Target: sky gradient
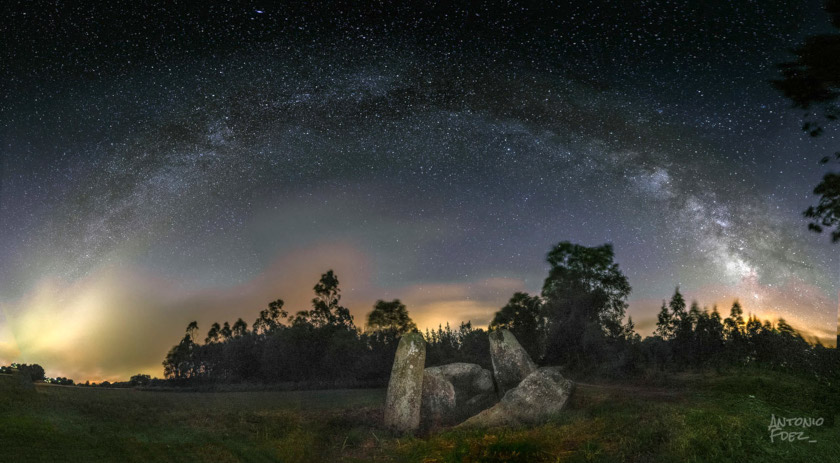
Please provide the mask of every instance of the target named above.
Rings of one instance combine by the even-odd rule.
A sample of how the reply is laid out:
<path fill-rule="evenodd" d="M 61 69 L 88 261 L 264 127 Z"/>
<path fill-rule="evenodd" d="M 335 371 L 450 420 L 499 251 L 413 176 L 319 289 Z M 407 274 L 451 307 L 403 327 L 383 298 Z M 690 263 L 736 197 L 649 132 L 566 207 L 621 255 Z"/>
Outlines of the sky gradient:
<path fill-rule="evenodd" d="M 269 301 L 282 297 L 291 311 L 307 309 L 320 273 L 336 270 L 345 303 L 360 327 L 376 299 L 401 298 L 420 328 L 469 320 L 482 327 L 516 290 L 538 293 L 547 272 L 545 253 L 563 239 L 586 245 L 613 244 L 617 261 L 633 287 L 629 311 L 642 335 L 651 333 L 659 305 L 679 285 L 686 298 L 728 315 L 733 299 L 761 318 L 783 317 L 808 336 L 833 345 L 837 326 L 839 251 L 826 237 L 808 232 L 801 212 L 814 201 L 811 191 L 824 173 L 818 159 L 836 150 L 835 131 L 813 140 L 800 130 L 801 115 L 768 84 L 791 47 L 830 26 L 819 2 L 775 1 L 765 2 L 650 1 L 633 10 L 617 6 L 559 5 L 534 9 L 524 2 L 466 8 L 434 4 L 418 9 L 387 1 L 375 7 L 350 1 L 272 9 L 249 1 L 199 9 L 177 1 L 153 10 L 122 2 L 71 7 L 55 2 L 12 2 L 4 9 L 0 130 L 0 362 L 41 363 L 50 375 L 85 380 L 122 379 L 139 372 L 162 376 L 162 358 L 193 319 L 204 334 L 211 323 L 244 319 L 250 324 Z"/>

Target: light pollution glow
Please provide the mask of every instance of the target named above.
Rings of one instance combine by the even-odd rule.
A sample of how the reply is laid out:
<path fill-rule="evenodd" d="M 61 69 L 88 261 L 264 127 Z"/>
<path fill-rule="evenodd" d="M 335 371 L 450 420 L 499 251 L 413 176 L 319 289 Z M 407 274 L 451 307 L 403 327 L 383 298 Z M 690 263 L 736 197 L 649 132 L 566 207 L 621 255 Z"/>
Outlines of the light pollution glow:
<path fill-rule="evenodd" d="M 528 287 L 523 280 L 511 278 L 489 278 L 466 284 L 419 284 L 385 290 L 372 283 L 371 259 L 355 246 L 345 243 L 319 245 L 281 255 L 263 272 L 249 281 L 234 287 L 193 287 L 136 269 L 105 267 L 78 281 L 43 280 L 33 291 L 14 303 L 3 306 L 3 329 L 0 333 L 0 362 L 42 363 L 50 376 L 67 376 L 79 381 L 125 380 L 133 374 L 144 373 L 160 377 L 162 372 L 161 362 L 166 352 L 180 337 L 188 321 L 198 320 L 201 337 L 212 322 L 235 321 L 240 316 L 250 324 L 268 301 L 283 298 L 290 312 L 308 308 L 312 287 L 321 273 L 330 267 L 336 271 L 341 283 L 343 304 L 350 308 L 358 326 L 363 326 L 364 318 L 376 299 L 401 298 L 421 329 L 448 323 L 455 327 L 463 321 L 472 321 L 475 326 L 485 327 L 494 313 L 516 291 L 538 292 L 539 287 Z M 733 299 L 740 297 L 745 313 L 775 321 L 781 313 L 798 313 L 803 308 L 832 304 L 817 288 L 798 281 L 782 287 L 758 287 L 755 278 L 745 278 L 737 285 L 699 288 L 684 292 L 687 300 L 697 299 L 703 306 L 717 305 L 722 316 L 727 316 Z M 661 299 L 631 299 L 628 313 L 636 323 L 637 331 L 644 336 L 652 332 Z M 787 320 L 807 337 L 831 345 L 835 338 L 824 319 L 810 323 L 787 316 Z M 720 295 L 711 301 L 707 294 Z M 778 312 L 764 307 L 780 307 Z"/>
<path fill-rule="evenodd" d="M 686 297 L 727 316 L 734 298 L 759 318 L 783 317 L 810 338 L 834 344 L 838 253 L 825 237 L 808 232 L 801 213 L 814 199 L 809 192 L 822 176 L 816 161 L 837 148 L 835 131 L 814 139 L 801 131 L 800 113 L 768 83 L 787 51 L 819 27 L 806 4 L 765 11 L 698 5 L 709 14 L 688 16 L 664 3 L 645 10 L 680 27 L 662 29 L 659 22 L 627 21 L 626 9 L 592 9 L 591 21 L 568 12 L 591 8 L 584 2 L 554 5 L 546 16 L 510 16 L 504 34 L 488 15 L 468 16 L 485 27 L 466 32 L 459 15 L 444 15 L 432 30 L 409 8 L 388 27 L 370 24 L 359 41 L 358 14 L 343 17 L 330 6 L 327 16 L 252 14 L 240 22 L 225 9 L 193 15 L 160 13 L 175 35 L 148 37 L 145 7 L 136 8 L 116 8 L 112 17 L 136 17 L 136 54 L 112 45 L 127 36 L 121 20 L 94 21 L 96 14 L 71 7 L 29 14 L 2 48 L 7 95 L 0 102 L 0 360 L 42 363 L 48 374 L 81 380 L 122 379 L 139 372 L 160 376 L 162 359 L 190 321 L 198 320 L 202 337 L 212 322 L 252 321 L 268 302 L 281 297 L 291 312 L 308 308 L 316 278 L 330 267 L 339 274 L 344 300 L 360 326 L 375 300 L 401 298 L 420 327 L 467 321 L 483 327 L 516 290 L 538 293 L 546 272 L 544 257 L 552 244 L 565 240 L 589 246 L 613 243 L 617 259 L 633 287 L 629 311 L 642 335 L 651 333 L 660 304 L 678 284 Z M 64 37 L 81 23 L 101 30 L 96 39 Z M 709 40 L 709 30 L 724 25 L 729 40 Z"/>

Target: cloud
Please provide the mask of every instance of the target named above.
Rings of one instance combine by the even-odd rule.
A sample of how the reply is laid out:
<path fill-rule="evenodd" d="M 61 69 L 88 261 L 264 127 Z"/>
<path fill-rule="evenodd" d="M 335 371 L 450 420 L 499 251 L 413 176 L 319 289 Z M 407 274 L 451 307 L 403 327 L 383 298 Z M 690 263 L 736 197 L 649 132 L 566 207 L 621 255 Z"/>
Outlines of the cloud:
<path fill-rule="evenodd" d="M 489 278 L 470 283 L 444 284 L 417 284 L 395 290 L 393 294 L 402 294 L 401 300 L 406 304 L 410 314 L 422 331 L 426 328 L 433 329 L 448 323 L 454 328 L 462 322 L 470 321 L 474 327 L 486 328 L 495 312 L 499 310 L 516 291 L 525 291 L 525 284 L 523 280 L 508 278 Z"/>

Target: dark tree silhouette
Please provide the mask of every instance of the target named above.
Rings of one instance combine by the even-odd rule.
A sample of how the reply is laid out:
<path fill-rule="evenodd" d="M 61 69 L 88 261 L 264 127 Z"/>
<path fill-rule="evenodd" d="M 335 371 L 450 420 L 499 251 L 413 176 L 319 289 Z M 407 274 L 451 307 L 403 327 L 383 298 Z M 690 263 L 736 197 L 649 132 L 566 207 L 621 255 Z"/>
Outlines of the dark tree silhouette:
<path fill-rule="evenodd" d="M 679 287 L 677 287 L 668 305 L 671 312 L 671 318 L 673 325 L 674 323 L 673 331 L 677 331 L 679 329 L 679 325 L 685 320 L 686 314 L 686 303 L 684 298 L 679 291 Z"/>
<path fill-rule="evenodd" d="M 38 364 L 22 364 L 18 366 L 18 370 L 21 375 L 33 381 L 43 381 L 45 378 L 45 372 L 42 366 Z"/>
<path fill-rule="evenodd" d="M 196 320 L 187 325 L 186 331 L 187 335 L 194 341 L 195 339 L 195 335 L 198 329 L 198 325 Z"/>
<path fill-rule="evenodd" d="M 242 337 L 248 333 L 248 326 L 246 322 L 240 317 L 234 324 L 232 328 L 232 333 L 233 337 Z"/>
<path fill-rule="evenodd" d="M 193 356 L 196 345 L 193 339 L 194 335 L 198 328 L 196 320 L 187 325 L 185 336 L 182 339 L 180 343 L 170 349 L 163 363 L 165 377 L 172 378 L 178 380 L 182 380 L 194 377 L 198 374 Z"/>
<path fill-rule="evenodd" d="M 488 346 L 489 342 L 488 333 L 481 329 L 473 328 L 470 322 L 461 323 L 457 330 L 452 330 L 448 323 L 444 326 L 439 326 L 438 330 L 426 331 L 424 337 L 427 343 L 426 358 L 426 366 L 432 366 L 458 362 L 474 363 L 488 369 L 492 369 Z"/>
<path fill-rule="evenodd" d="M 723 327 L 720 316 L 715 305 L 711 314 L 706 309 L 698 314 L 693 338 L 694 342 L 692 361 L 694 365 L 699 365 L 705 362 L 712 363 L 716 363 L 719 354 L 723 347 Z"/>
<path fill-rule="evenodd" d="M 217 323 L 213 323 L 205 339 L 205 344 L 208 344 L 218 342 L 221 340 L 221 326 Z"/>
<path fill-rule="evenodd" d="M 794 107 L 805 110 L 803 129 L 812 136 L 822 135 L 824 122 L 832 122 L 840 118 L 840 107 L 838 103 L 840 94 L 840 33 L 818 35 L 807 38 L 804 44 L 794 50 L 796 57 L 793 61 L 780 64 L 782 79 L 773 80 L 772 84 L 793 102 Z M 809 207 L 803 215 L 810 220 L 808 228 L 819 233 L 827 229 L 834 229 L 831 233 L 832 242 L 840 241 L 840 178 L 840 173 L 828 172 L 812 192 L 820 197 L 818 205 Z M 840 0 L 825 0 L 825 9 L 830 14 L 832 23 L 836 28 L 840 28 Z M 833 155 L 836 160 L 840 161 L 840 150 Z M 830 161 L 831 157 L 825 157 L 820 161 L 824 164 Z"/>
<path fill-rule="evenodd" d="M 283 299 L 278 299 L 269 303 L 268 308 L 261 311 L 259 317 L 253 324 L 253 331 L 257 334 L 266 334 L 277 328 L 281 325 L 281 319 L 287 317 L 288 313 L 283 309 L 284 303 Z"/>
<path fill-rule="evenodd" d="M 315 327 L 322 327 L 330 325 L 340 325 L 348 329 L 354 329 L 353 319 L 348 309 L 340 305 L 340 298 L 341 298 L 338 279 L 332 270 L 328 270 L 328 272 L 322 275 L 319 282 L 315 285 L 314 289 L 316 296 L 312 301 L 313 309 L 308 311 L 302 311 L 297 313 L 292 322 L 297 323 L 310 324 Z"/>
<path fill-rule="evenodd" d="M 654 333 L 655 335 L 660 337 L 665 340 L 668 340 L 672 338 L 674 334 L 671 314 L 665 300 L 663 300 L 661 308 L 657 318 L 657 327 Z"/>
<path fill-rule="evenodd" d="M 548 253 L 547 260 L 550 265 L 549 274 L 544 283 L 542 294 L 545 304 L 545 314 L 549 324 L 545 358 L 546 363 L 566 364 L 576 366 L 597 364 L 606 358 L 616 348 L 616 342 L 623 341 L 625 332 L 622 322 L 627 306 L 627 298 L 631 290 L 629 283 L 614 261 L 614 253 L 610 244 L 594 247 L 587 247 L 564 241 L 558 244 Z"/>
<path fill-rule="evenodd" d="M 50 380 L 47 380 L 52 384 L 54 384 L 64 386 L 70 386 L 74 385 L 74 380 L 64 377 L 57 377 Z"/>
<path fill-rule="evenodd" d="M 743 317 L 743 311 L 738 300 L 734 300 L 730 314 L 731 315 L 724 320 L 724 326 L 726 338 L 729 340 L 734 340 L 744 336 L 745 324 Z"/>
<path fill-rule="evenodd" d="M 129 382 L 133 387 L 140 386 L 147 386 L 151 381 L 150 375 L 146 374 L 138 374 L 131 377 Z"/>
<path fill-rule="evenodd" d="M 373 311 L 368 314 L 367 321 L 368 328 L 374 331 L 391 330 L 400 335 L 409 332 L 417 331 L 417 326 L 410 318 L 405 305 L 398 299 L 387 302 L 382 300 L 376 300 Z"/>
<path fill-rule="evenodd" d="M 716 307 L 710 312 L 692 301 L 689 311 L 679 288 L 662 304 L 656 335 L 641 341 L 630 319 L 622 325 L 630 285 L 615 263 L 611 245 L 588 247 L 561 242 L 547 254 L 551 267 L 540 297 L 517 292 L 492 320 L 491 328 L 510 328 L 533 358 L 543 364 L 566 365 L 571 373 L 624 375 L 653 368 L 658 370 L 753 365 L 801 374 L 831 384 L 840 384 L 840 359 L 835 350 L 807 342 L 782 319 L 775 325 L 750 315 L 745 323 L 742 306 L 735 300 L 729 317 L 722 321 Z M 184 386 L 233 382 L 290 383 L 295 387 L 383 387 L 388 381 L 400 330 L 415 329 L 401 301 L 378 301 L 367 318 L 369 330 L 362 332 L 356 328 L 347 308 L 341 306 L 337 275 L 330 271 L 322 275 L 316 286 L 311 310 L 299 312 L 286 323 L 282 300 L 275 300 L 262 310 L 251 331 L 241 318 L 231 325 L 213 323 L 203 345 L 196 342 L 197 322 L 190 322 L 181 341 L 170 349 L 163 363 L 166 380 L 152 380 L 147 384 Z M 459 362 L 475 363 L 491 369 L 487 332 L 466 322 L 454 330 L 448 325 L 425 333 L 427 366 Z M 130 382 L 101 383 L 111 387 L 132 387 L 147 380 L 136 375 Z M 840 406 L 829 398 L 824 401 L 828 413 Z M 536 340 L 544 340 L 541 358 Z M 26 367 L 14 364 L 0 372 Z"/>
<path fill-rule="evenodd" d="M 219 333 L 220 333 L 220 337 L 223 341 L 226 340 L 230 339 L 232 336 L 232 331 L 230 326 L 228 322 L 224 322 L 224 323 Z"/>

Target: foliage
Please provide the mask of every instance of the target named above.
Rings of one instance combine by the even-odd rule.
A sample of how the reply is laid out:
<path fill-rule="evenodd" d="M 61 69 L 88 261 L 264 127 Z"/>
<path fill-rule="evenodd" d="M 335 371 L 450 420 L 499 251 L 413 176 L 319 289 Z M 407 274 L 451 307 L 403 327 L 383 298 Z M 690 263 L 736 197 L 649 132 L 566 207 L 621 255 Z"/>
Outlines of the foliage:
<path fill-rule="evenodd" d="M 367 320 L 367 325 L 370 330 L 393 330 L 400 335 L 409 332 L 418 331 L 416 325 L 410 318 L 404 304 L 397 298 L 392 301 L 388 302 L 381 300 L 376 301 L 373 311 L 369 313 Z"/>
<path fill-rule="evenodd" d="M 627 335 L 631 333 L 622 323 L 631 289 L 628 281 L 614 261 L 613 247 L 609 244 L 593 247 L 586 247 L 565 241 L 559 243 L 548 253 L 549 273 L 543 285 L 544 315 L 547 321 L 547 335 L 544 362 L 579 367 L 587 365 L 608 365 L 620 368 L 629 365 L 626 346 Z"/>
<path fill-rule="evenodd" d="M 314 287 L 316 297 L 312 299 L 312 310 L 299 312 L 292 320 L 292 324 L 300 324 L 309 325 L 315 328 L 328 327 L 342 327 L 348 329 L 356 329 L 348 309 L 340 305 L 340 290 L 338 286 L 339 282 L 337 277 L 331 269 L 327 273 L 323 274 L 320 280 Z"/>
<path fill-rule="evenodd" d="M 202 345 L 197 342 L 197 322 L 190 323 L 182 340 L 169 351 L 163 363 L 165 377 L 181 385 L 205 383 L 278 383 L 352 385 L 383 384 L 387 381 L 401 328 L 416 329 L 405 308 L 398 300 L 390 302 L 379 301 L 373 311 L 382 314 L 386 312 L 394 326 L 384 327 L 386 317 L 380 319 L 384 328 L 362 333 L 355 325 L 348 309 L 340 304 L 341 295 L 337 275 L 331 270 L 323 274 L 314 288 L 315 296 L 312 301 L 312 308 L 289 317 L 281 298 L 270 302 L 267 308 L 262 310 L 250 329 L 241 318 L 231 326 L 228 322 L 212 324 Z"/>
<path fill-rule="evenodd" d="M 724 320 L 715 307 L 710 311 L 693 302 L 688 306 L 678 287 L 662 304 L 654 336 L 641 340 L 631 319 L 623 320 L 631 286 L 616 264 L 611 246 L 586 247 L 562 241 L 548 253 L 549 272 L 540 297 L 518 292 L 494 315 L 490 329 L 509 328 L 538 363 L 565 366 L 571 374 L 625 376 L 653 369 L 657 371 L 697 368 L 755 365 L 804 375 L 828 383 L 840 383 L 840 370 L 826 348 L 809 344 L 783 319 L 775 324 L 745 316 L 737 299 Z M 417 328 L 400 300 L 377 301 L 369 315 L 366 332 L 356 328 L 348 309 L 341 305 L 337 275 L 328 270 L 315 286 L 311 309 L 289 317 L 281 299 L 271 301 L 250 328 L 241 318 L 232 325 L 213 323 L 202 345 L 198 341 L 198 323 L 190 322 L 181 341 L 170 350 L 164 362 L 165 377 L 174 385 L 249 383 L 287 383 L 301 387 L 316 384 L 324 387 L 386 385 L 400 334 Z M 424 332 L 427 345 L 426 362 L 428 366 L 467 361 L 491 369 L 487 332 L 466 322 L 454 329 L 449 324 Z M 117 387 L 131 387 L 146 379 L 133 377 L 131 382 L 117 383 Z"/>
<path fill-rule="evenodd" d="M 146 386 L 150 384 L 152 379 L 149 374 L 138 374 L 130 377 L 130 384 L 133 386 Z"/>
<path fill-rule="evenodd" d="M 696 302 L 692 303 L 690 311 L 684 312 L 682 298 L 677 289 L 668 309 L 663 302 L 663 310 L 660 314 L 656 335 L 642 342 L 643 363 L 661 369 L 683 370 L 689 368 L 755 365 L 805 376 L 829 384 L 840 383 L 840 372 L 832 369 L 837 365 L 836 350 L 810 344 L 781 317 L 775 324 L 768 321 L 762 321 L 751 314 L 745 322 L 741 304 L 736 299 L 732 305 L 729 316 L 722 320 L 715 306 L 711 312 L 707 309 L 701 310 Z M 669 337 L 663 337 L 660 333 L 674 333 Z M 670 320 L 668 327 L 663 322 Z"/>
<path fill-rule="evenodd" d="M 796 56 L 795 60 L 778 65 L 783 78 L 772 81 L 773 85 L 792 101 L 795 107 L 807 111 L 802 129 L 812 136 L 820 136 L 824 131 L 823 122 L 833 122 L 840 118 L 840 107 L 837 102 L 840 97 L 840 62 L 837 58 L 840 54 L 840 33 L 818 35 L 807 38 L 804 44 L 794 50 Z M 809 207 L 803 215 L 811 221 L 807 227 L 811 230 L 819 233 L 827 228 L 832 229 L 831 238 L 834 243 L 840 239 L 840 173 L 828 172 L 812 192 L 820 197 L 818 205 Z M 840 0 L 827 0 L 825 4 L 826 10 L 830 15 L 834 26 L 840 29 Z M 829 163 L 830 157 L 823 157 L 822 164 Z M 840 152 L 836 152 L 834 158 L 840 161 Z"/>
<path fill-rule="evenodd" d="M 37 364 L 26 365 L 28 364 L 17 364 L 18 373 L 31 379 L 31 381 L 41 381 L 45 380 L 45 373 L 44 368 Z"/>
<path fill-rule="evenodd" d="M 489 339 L 488 334 L 485 330 L 473 328 L 470 322 L 462 322 L 457 330 L 452 330 L 448 323 L 444 326 L 439 326 L 437 330 L 427 331 L 424 336 L 427 343 L 426 358 L 426 366 L 434 366 L 457 362 L 474 363 L 488 369 L 492 368 L 489 352 Z"/>
<path fill-rule="evenodd" d="M 253 325 L 253 331 L 258 334 L 264 335 L 269 333 L 280 327 L 282 323 L 282 319 L 287 317 L 288 313 L 283 309 L 284 303 L 283 299 L 278 299 L 268 304 L 268 308 L 261 311 L 258 318 Z"/>
<path fill-rule="evenodd" d="M 804 213 L 805 218 L 812 219 L 808 226 L 809 230 L 820 233 L 826 228 L 835 228 L 831 234 L 831 238 L 832 242 L 837 242 L 840 238 L 840 228 L 837 228 L 840 223 L 840 174 L 831 172 L 825 174 L 821 182 L 814 188 L 813 193 L 820 196 L 819 203 L 815 206 L 810 206 Z M 836 155 L 840 160 L 840 151 Z"/>
<path fill-rule="evenodd" d="M 659 313 L 657 317 L 657 327 L 654 333 L 657 336 L 663 339 L 667 340 L 673 337 L 673 325 L 669 309 L 664 299 Z"/>
<path fill-rule="evenodd" d="M 46 381 L 47 383 L 65 386 L 70 386 L 74 385 L 74 381 L 71 379 L 64 377 L 58 377 L 54 378 L 47 378 Z"/>

